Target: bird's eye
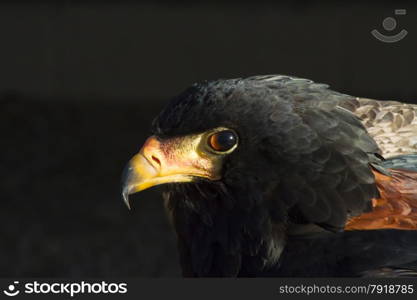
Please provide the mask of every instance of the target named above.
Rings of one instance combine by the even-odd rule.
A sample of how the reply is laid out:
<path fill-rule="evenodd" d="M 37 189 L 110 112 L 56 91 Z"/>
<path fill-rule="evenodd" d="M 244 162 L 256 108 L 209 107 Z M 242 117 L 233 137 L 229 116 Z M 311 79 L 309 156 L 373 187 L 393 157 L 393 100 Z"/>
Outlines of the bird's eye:
<path fill-rule="evenodd" d="M 210 137 L 209 135 L 208 143 L 211 148 L 216 151 L 221 152 L 225 152 L 229 150 L 234 146 L 236 145 L 237 141 L 237 137 L 235 133 L 233 131 L 229 130 L 225 130 L 214 133 Z"/>

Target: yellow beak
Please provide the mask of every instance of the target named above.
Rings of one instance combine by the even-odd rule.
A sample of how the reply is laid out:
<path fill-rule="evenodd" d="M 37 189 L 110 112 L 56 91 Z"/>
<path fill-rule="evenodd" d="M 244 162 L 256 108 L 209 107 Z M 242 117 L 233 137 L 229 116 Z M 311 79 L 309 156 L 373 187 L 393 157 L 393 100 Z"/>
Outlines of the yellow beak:
<path fill-rule="evenodd" d="M 149 188 L 158 185 L 167 183 L 190 182 L 196 177 L 204 178 L 212 180 L 216 180 L 220 179 L 219 163 L 212 157 L 205 155 L 199 150 L 201 142 L 200 135 L 161 140 L 154 136 L 148 138 L 139 153 L 132 158 L 125 169 L 122 180 L 122 196 L 125 203 L 130 209 L 129 195 Z"/>

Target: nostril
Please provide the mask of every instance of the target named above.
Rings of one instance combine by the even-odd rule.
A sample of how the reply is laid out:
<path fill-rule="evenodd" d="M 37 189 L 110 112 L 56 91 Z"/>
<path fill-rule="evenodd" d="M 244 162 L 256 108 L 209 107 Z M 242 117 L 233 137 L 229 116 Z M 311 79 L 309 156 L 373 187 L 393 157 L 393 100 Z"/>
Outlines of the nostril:
<path fill-rule="evenodd" d="M 159 159 L 153 155 L 152 154 L 151 159 L 159 165 L 157 166 L 161 166 L 161 163 Z"/>

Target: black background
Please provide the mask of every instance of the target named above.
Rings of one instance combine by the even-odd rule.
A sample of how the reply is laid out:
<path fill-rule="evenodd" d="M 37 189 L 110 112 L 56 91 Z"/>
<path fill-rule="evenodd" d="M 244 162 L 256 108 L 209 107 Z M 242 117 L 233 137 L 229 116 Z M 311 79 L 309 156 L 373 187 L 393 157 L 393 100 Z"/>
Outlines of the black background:
<path fill-rule="evenodd" d="M 412 102 L 417 100 L 417 24 L 416 20 L 417 4 L 396 1 L 374 2 L 323 2 L 291 1 L 276 3 L 261 1 L 255 3 L 233 2 L 228 4 L 201 2 L 151 2 L 107 1 L 65 2 L 59 4 L 19 2 L 0 4 L 0 124 L 1 140 L 0 175 L 0 277 L 35 276 L 61 277 L 140 276 L 180 276 L 174 235 L 169 226 L 157 188 L 133 196 L 133 211 L 128 211 L 119 197 L 120 175 L 125 164 L 145 140 L 151 120 L 170 98 L 194 82 L 206 79 L 229 78 L 272 73 L 288 74 L 330 84 L 333 89 L 356 96 Z M 387 35 L 406 29 L 409 33 L 404 40 L 391 44 L 379 42 L 369 33 L 373 28 Z M 382 29 L 382 19 L 393 16 L 399 24 L 392 33 Z M 395 8 L 407 9 L 407 16 L 394 16 Z"/>

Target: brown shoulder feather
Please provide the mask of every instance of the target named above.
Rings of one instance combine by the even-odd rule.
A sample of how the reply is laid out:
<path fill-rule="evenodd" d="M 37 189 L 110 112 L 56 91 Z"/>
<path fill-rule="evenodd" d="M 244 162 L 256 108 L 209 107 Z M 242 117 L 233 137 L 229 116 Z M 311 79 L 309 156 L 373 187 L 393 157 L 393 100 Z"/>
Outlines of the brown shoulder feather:
<path fill-rule="evenodd" d="M 380 197 L 376 199 L 372 199 L 372 211 L 353 218 L 349 219 L 344 230 L 360 230 L 391 229 L 417 230 L 417 172 L 393 169 L 389 169 L 391 176 L 384 175 L 376 170 L 372 170 L 375 176 L 377 186 L 380 193 Z"/>

